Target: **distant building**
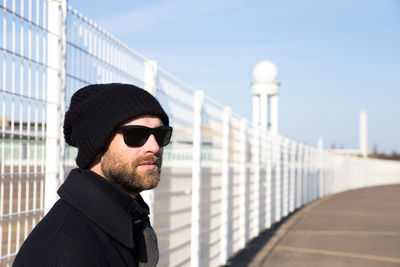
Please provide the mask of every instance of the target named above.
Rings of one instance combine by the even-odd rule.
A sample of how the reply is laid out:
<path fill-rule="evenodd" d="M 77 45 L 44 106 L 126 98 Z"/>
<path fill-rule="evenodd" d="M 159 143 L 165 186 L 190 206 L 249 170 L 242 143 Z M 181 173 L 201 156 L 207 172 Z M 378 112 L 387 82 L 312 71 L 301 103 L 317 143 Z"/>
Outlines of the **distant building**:
<path fill-rule="evenodd" d="M 0 160 L 6 162 L 6 164 L 17 164 L 20 160 L 26 161 L 43 160 L 45 153 L 45 125 L 39 122 L 33 123 L 15 121 L 11 122 L 5 117 L 1 115 L 0 120 L 0 152 L 1 158 Z"/>

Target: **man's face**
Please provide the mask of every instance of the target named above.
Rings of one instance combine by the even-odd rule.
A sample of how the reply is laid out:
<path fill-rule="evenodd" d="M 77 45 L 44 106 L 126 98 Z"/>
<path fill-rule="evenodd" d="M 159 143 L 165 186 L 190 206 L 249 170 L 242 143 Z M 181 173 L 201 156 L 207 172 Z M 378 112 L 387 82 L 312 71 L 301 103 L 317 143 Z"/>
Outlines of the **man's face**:
<path fill-rule="evenodd" d="M 122 133 L 116 133 L 111 142 L 107 150 L 101 159 L 101 168 L 103 173 L 106 178 L 129 193 L 136 194 L 144 190 L 155 188 L 159 183 L 161 169 L 163 148 L 159 146 L 153 134 L 151 135 L 143 146 L 137 147 L 131 147 L 125 144 Z M 123 125 L 138 125 L 154 128 L 164 125 L 158 117 L 153 116 L 142 116 L 126 123 Z"/>

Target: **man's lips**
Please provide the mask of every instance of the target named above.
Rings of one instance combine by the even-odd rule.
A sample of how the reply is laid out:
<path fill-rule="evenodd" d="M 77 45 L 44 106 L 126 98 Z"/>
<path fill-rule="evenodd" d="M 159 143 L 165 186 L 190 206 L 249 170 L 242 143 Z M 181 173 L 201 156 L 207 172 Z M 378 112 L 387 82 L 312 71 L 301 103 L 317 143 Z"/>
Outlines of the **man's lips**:
<path fill-rule="evenodd" d="M 147 161 L 149 162 L 143 162 L 137 165 L 140 167 L 148 170 L 149 170 L 153 169 L 157 167 L 157 163 L 152 161 Z"/>

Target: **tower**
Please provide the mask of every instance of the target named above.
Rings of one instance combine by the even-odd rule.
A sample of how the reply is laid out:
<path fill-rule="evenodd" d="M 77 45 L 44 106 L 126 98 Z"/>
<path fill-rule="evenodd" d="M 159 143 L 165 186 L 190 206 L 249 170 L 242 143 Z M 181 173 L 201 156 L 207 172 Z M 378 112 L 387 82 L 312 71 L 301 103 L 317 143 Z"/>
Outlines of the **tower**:
<path fill-rule="evenodd" d="M 278 71 L 276 66 L 272 62 L 266 61 L 261 61 L 253 68 L 253 81 L 252 85 L 253 101 L 253 122 L 254 126 L 259 126 L 273 134 L 278 134 L 278 123 L 279 119 L 278 114 L 278 100 L 279 84 L 277 80 Z"/>
<path fill-rule="evenodd" d="M 360 147 L 359 147 L 361 155 L 364 157 L 367 157 L 368 155 L 368 151 L 367 132 L 367 115 L 366 111 L 361 111 L 360 114 L 360 131 L 359 135 Z"/>

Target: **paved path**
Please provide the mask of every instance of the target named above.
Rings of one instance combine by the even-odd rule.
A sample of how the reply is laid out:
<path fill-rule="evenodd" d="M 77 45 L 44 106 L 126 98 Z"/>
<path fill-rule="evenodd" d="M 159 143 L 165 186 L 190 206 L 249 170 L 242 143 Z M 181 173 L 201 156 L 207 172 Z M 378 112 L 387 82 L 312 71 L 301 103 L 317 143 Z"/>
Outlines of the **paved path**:
<path fill-rule="evenodd" d="M 241 267 L 245 266 L 300 267 L 339 267 L 344 266 L 359 267 L 385 267 L 400 266 L 400 184 L 367 188 L 340 193 L 314 202 L 292 215 L 274 229 L 265 232 L 245 249 L 231 260 L 231 266 Z"/>

